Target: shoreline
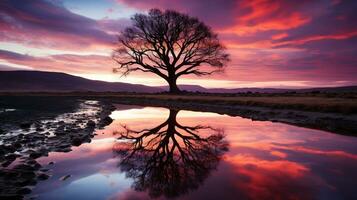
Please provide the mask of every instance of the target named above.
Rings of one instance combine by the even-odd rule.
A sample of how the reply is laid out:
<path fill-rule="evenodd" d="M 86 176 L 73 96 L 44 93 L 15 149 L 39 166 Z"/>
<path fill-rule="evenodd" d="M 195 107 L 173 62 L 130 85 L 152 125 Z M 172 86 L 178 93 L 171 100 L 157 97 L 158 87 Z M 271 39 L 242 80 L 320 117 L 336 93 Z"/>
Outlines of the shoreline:
<path fill-rule="evenodd" d="M 108 99 L 125 98 L 161 100 L 187 102 L 195 102 L 211 104 L 230 105 L 236 105 L 254 107 L 267 107 L 275 109 L 289 109 L 294 110 L 327 113 L 339 113 L 348 115 L 357 114 L 357 93 L 282 93 L 243 93 L 231 94 L 227 93 L 223 94 L 215 93 L 184 93 L 180 94 L 158 93 L 136 93 L 114 92 L 0 92 L 0 97 L 24 97 L 75 97 L 79 98 Z"/>
<path fill-rule="evenodd" d="M 0 93 L 0 97 L 19 96 L 28 97 L 33 96 L 54 97 L 72 97 L 81 98 L 133 105 L 166 107 L 196 111 L 211 112 L 233 116 L 238 116 L 254 120 L 278 122 L 309 128 L 327 131 L 338 134 L 353 136 L 357 136 L 357 93 L 335 94 L 310 94 L 226 94 L 222 95 L 214 94 L 196 94 L 192 93 L 175 95 L 165 94 L 131 93 L 95 92 L 37 92 L 31 93 L 25 92 L 19 93 Z"/>
<path fill-rule="evenodd" d="M 349 136 L 357 136 L 357 114 L 348 115 L 337 113 L 329 113 L 305 111 L 289 109 L 280 109 L 265 107 L 234 105 L 227 105 L 215 104 L 200 102 L 186 102 L 178 100 L 173 101 L 144 98 L 117 98 L 115 99 L 111 99 L 112 103 L 159 107 L 165 107 L 177 109 L 206 112 L 212 112 L 220 114 L 225 114 L 231 116 L 237 116 L 253 120 L 278 122 L 302 127 L 316 129 Z"/>
<path fill-rule="evenodd" d="M 21 129 L 1 134 L 2 143 L 0 146 L 0 189 L 0 199 L 23 199 L 25 195 L 31 193 L 32 187 L 36 185 L 38 181 L 45 180 L 49 178 L 51 174 L 45 166 L 41 166 L 35 159 L 46 156 L 52 152 L 67 152 L 72 151 L 72 147 L 79 146 L 83 143 L 89 143 L 93 137 L 96 129 L 100 129 L 112 122 L 112 120 L 109 116 L 115 108 L 112 104 L 103 100 L 93 104 L 89 102 L 87 110 L 95 107 L 98 110 L 93 114 L 87 113 L 85 108 L 78 107 L 76 111 L 72 113 L 68 113 L 61 118 L 51 118 L 44 120 L 28 120 Z M 48 163 L 48 165 L 53 165 L 53 163 Z"/>

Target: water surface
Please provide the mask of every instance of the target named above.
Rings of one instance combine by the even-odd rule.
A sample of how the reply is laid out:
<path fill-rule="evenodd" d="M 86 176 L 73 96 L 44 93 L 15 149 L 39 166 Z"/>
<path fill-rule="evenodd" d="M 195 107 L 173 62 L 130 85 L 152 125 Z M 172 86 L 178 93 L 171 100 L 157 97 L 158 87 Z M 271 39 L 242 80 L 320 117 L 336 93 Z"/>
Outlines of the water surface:
<path fill-rule="evenodd" d="M 38 183 L 30 196 L 34 196 L 38 199 L 167 199 L 175 198 L 180 199 L 357 199 L 355 189 L 357 177 L 357 138 L 338 135 L 326 132 L 292 126 L 280 123 L 263 122 L 212 113 L 171 110 L 164 108 L 120 106 L 110 115 L 115 121 L 103 130 L 98 130 L 91 143 L 83 144 L 67 153 L 52 153 L 47 157 L 37 159 L 52 175 L 49 179 Z M 48 165 L 49 161 L 56 164 Z"/>

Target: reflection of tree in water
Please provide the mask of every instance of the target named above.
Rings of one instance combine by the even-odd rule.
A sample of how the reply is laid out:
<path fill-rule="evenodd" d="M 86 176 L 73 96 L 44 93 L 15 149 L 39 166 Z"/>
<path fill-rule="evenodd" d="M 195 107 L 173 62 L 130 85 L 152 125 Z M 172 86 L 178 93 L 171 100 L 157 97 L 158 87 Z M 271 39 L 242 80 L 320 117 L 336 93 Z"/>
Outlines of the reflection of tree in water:
<path fill-rule="evenodd" d="M 114 147 L 114 151 L 120 155 L 122 159 L 119 165 L 122 171 L 126 172 L 128 177 L 134 178 L 134 188 L 138 191 L 148 191 L 151 197 L 158 197 L 162 195 L 169 197 L 175 197 L 184 194 L 197 188 L 208 176 L 211 170 L 215 169 L 218 164 L 221 157 L 228 149 L 228 144 L 224 139 L 223 131 L 206 126 L 184 126 L 178 123 L 176 119 L 178 110 L 170 110 L 170 114 L 167 120 L 163 123 L 153 128 L 136 131 L 124 126 L 125 131 L 116 133 L 123 142 L 118 142 Z M 201 137 L 198 132 L 204 130 L 216 132 L 208 137 Z"/>

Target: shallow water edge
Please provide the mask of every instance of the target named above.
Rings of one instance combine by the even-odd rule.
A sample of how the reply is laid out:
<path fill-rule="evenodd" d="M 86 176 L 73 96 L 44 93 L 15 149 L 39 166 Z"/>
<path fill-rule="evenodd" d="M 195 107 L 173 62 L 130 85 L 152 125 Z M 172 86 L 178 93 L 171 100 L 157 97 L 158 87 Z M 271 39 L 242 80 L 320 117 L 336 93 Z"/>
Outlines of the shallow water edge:
<path fill-rule="evenodd" d="M 54 111 L 46 117 L 39 117 L 38 119 L 34 113 L 31 118 L 27 118 L 23 114 L 31 112 L 21 107 L 16 109 L 4 109 L 4 111 L 12 113 L 1 113 L 7 118 L 13 119 L 13 123 L 2 123 L 0 128 L 1 132 L 0 137 L 0 199 L 22 199 L 24 195 L 30 193 L 32 188 L 38 181 L 45 180 L 49 177 L 48 170 L 44 169 L 35 159 L 45 156 L 52 152 L 69 152 L 73 146 L 78 146 L 84 143 L 89 143 L 94 136 L 94 130 L 102 128 L 113 121 L 109 116 L 115 108 L 112 104 L 105 101 L 85 100 L 79 99 L 69 102 L 77 105 L 69 110 L 63 109 L 65 113 Z M 43 110 L 50 110 L 51 104 L 42 106 Z M 42 110 L 39 113 L 45 115 Z M 36 97 L 35 101 L 39 100 Z M 59 105 L 62 102 L 58 101 Z M 18 116 L 16 112 L 19 112 Z"/>

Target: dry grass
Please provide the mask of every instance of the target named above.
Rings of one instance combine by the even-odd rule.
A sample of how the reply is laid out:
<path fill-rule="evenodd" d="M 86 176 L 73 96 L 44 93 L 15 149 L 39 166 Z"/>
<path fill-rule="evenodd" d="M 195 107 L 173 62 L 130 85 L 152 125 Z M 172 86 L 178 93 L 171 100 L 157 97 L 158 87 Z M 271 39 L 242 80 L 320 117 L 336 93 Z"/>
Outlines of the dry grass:
<path fill-rule="evenodd" d="M 122 93 L 115 93 L 77 92 L 72 93 L 11 93 L 9 95 L 47 96 L 72 96 L 100 98 L 112 98 L 116 99 L 121 98 L 127 99 L 129 98 L 133 100 L 138 99 L 157 100 L 178 101 L 182 102 L 203 103 L 218 105 L 233 105 L 256 106 L 284 109 L 290 109 L 320 112 L 331 112 L 349 114 L 357 114 L 357 98 L 356 94 L 341 95 L 337 94 L 333 95 L 312 95 L 306 94 L 290 95 L 278 94 L 270 95 L 272 94 L 251 95 L 231 96 L 219 94 L 212 94 L 208 95 L 200 94 L 176 95 L 164 94 L 144 94 Z M 3 95 L 7 96 L 9 93 L 0 93 L 0 96 Z"/>
<path fill-rule="evenodd" d="M 217 104 L 232 105 L 260 106 L 267 107 L 285 109 L 292 109 L 312 111 L 325 112 L 335 112 L 348 114 L 357 113 L 357 99 L 351 98 L 340 98 L 336 97 L 332 98 L 323 97 L 285 96 L 258 97 L 244 96 L 226 97 L 228 96 L 218 96 L 182 95 L 169 95 L 165 94 L 157 95 L 159 94 L 151 95 L 139 95 L 133 94 L 135 95 L 117 95 L 121 97 L 137 98 L 141 98 L 163 100 L 174 101 L 197 102 Z"/>

